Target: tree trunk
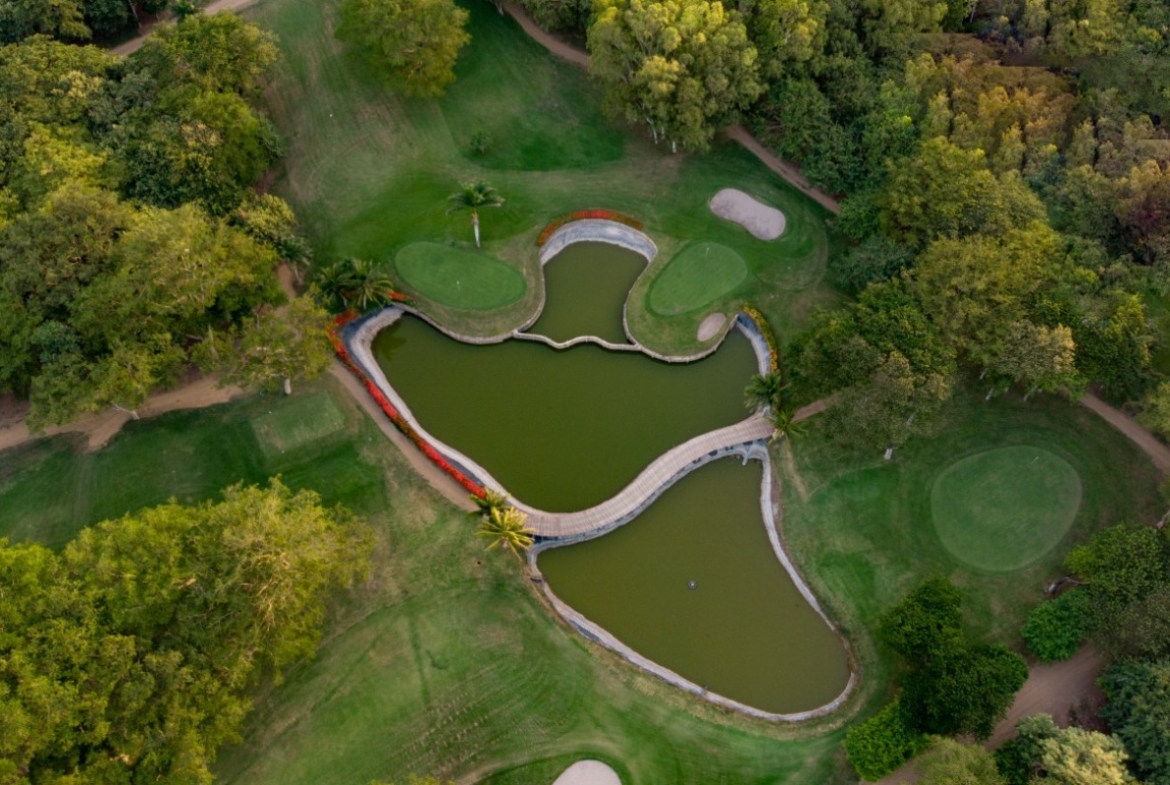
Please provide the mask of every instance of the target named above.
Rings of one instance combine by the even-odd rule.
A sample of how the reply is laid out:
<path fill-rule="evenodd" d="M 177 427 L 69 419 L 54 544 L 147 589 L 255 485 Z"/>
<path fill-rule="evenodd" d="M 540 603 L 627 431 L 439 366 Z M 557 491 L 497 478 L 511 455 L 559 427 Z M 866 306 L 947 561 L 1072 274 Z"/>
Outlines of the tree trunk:
<path fill-rule="evenodd" d="M 290 377 L 285 377 L 282 384 L 284 395 L 291 395 L 292 392 L 291 379 Z"/>
<path fill-rule="evenodd" d="M 473 229 L 475 239 L 476 247 L 480 249 L 480 229 L 478 215 L 473 213 L 472 217 Z"/>
<path fill-rule="evenodd" d="M 884 460 L 888 461 L 892 459 L 894 453 L 895 447 L 891 445 L 886 448 L 883 458 Z"/>

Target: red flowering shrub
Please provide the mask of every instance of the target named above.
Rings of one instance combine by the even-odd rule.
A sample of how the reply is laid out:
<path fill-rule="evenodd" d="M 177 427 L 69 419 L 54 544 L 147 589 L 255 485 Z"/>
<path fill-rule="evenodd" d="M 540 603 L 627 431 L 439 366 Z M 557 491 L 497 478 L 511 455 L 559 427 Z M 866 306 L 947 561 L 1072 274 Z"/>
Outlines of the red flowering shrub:
<path fill-rule="evenodd" d="M 624 224 L 640 231 L 644 226 L 642 222 L 635 218 L 619 213 L 602 209 L 574 211 L 568 215 L 556 218 L 543 229 L 536 242 L 538 247 L 542 247 L 556 230 L 568 223 L 579 220 L 591 219 L 610 220 Z"/>

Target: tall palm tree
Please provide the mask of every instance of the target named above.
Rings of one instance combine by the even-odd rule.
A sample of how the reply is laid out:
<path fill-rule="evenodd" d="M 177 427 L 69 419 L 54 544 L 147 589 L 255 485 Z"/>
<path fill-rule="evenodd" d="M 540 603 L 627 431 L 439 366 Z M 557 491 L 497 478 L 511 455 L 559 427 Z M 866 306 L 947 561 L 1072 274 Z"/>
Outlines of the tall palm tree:
<path fill-rule="evenodd" d="M 528 527 L 526 514 L 510 506 L 492 508 L 489 514 L 483 517 L 476 533 L 478 537 L 489 541 L 488 551 L 504 545 L 519 557 L 522 551 L 526 551 L 534 542 L 534 531 Z"/>
<path fill-rule="evenodd" d="M 751 411 L 760 411 L 766 409 L 776 411 L 783 408 L 783 392 L 787 386 L 782 381 L 780 373 L 774 372 L 761 375 L 759 374 L 753 376 L 749 384 L 744 390 L 745 404 Z"/>
<path fill-rule="evenodd" d="M 448 215 L 461 210 L 470 210 L 476 245 L 480 248 L 480 238 L 478 210 L 483 207 L 500 207 L 504 201 L 498 194 L 494 188 L 484 181 L 462 183 L 460 191 L 450 195 L 447 200 L 453 204 L 447 210 Z"/>

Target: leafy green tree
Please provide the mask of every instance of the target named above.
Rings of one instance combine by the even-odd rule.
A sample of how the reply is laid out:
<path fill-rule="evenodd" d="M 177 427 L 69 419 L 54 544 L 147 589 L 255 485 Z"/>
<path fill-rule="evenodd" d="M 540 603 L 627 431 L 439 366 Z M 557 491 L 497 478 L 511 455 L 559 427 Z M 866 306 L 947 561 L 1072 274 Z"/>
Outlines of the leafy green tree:
<path fill-rule="evenodd" d="M 534 542 L 533 532 L 527 525 L 526 514 L 509 505 L 504 507 L 492 507 L 481 519 L 475 536 L 488 541 L 488 551 L 500 547 L 505 547 L 519 557 L 522 552 L 527 550 Z"/>
<path fill-rule="evenodd" d="M 1164 437 L 1170 438 L 1170 382 L 1161 382 L 1156 388 L 1146 393 L 1142 400 L 1142 409 L 1137 418 L 1143 426 L 1160 434 Z"/>
<path fill-rule="evenodd" d="M 1013 228 L 1021 228 L 1046 216 L 1041 202 L 1018 177 L 1007 176 L 997 179 L 988 167 L 982 150 L 965 150 L 938 136 L 923 141 L 917 155 L 892 164 L 888 182 L 879 199 L 882 224 L 886 234 L 914 249 L 920 249 L 936 238 L 959 238 L 979 234 L 996 237 Z"/>
<path fill-rule="evenodd" d="M 485 207 L 502 207 L 504 200 L 491 185 L 483 181 L 461 183 L 460 190 L 448 196 L 448 201 L 451 205 L 447 211 L 447 215 L 465 210 L 470 212 L 476 247 L 480 248 L 480 226 L 478 210 Z"/>
<path fill-rule="evenodd" d="M 1162 533 L 1151 527 L 1121 524 L 1100 530 L 1089 543 L 1076 548 L 1065 558 L 1066 567 L 1085 583 L 1092 598 L 1100 620 L 1107 623 L 1127 605 L 1143 599 L 1168 581 L 1167 546 Z"/>
<path fill-rule="evenodd" d="M 915 34 L 937 32 L 948 11 L 947 3 L 936 0 L 862 0 L 860 4 L 865 14 L 863 21 L 866 43 L 871 50 L 880 53 L 901 53 L 908 44 L 908 39 Z"/>
<path fill-rule="evenodd" d="M 994 752 L 997 767 L 1009 785 L 1030 785 L 1042 771 L 1042 759 L 1044 752 L 1043 742 L 1058 737 L 1061 732 L 1049 714 L 1042 713 L 1023 718 L 1016 725 L 1017 734 Z"/>
<path fill-rule="evenodd" d="M 929 745 L 929 737 L 906 725 L 898 700 L 896 699 L 865 721 L 850 728 L 846 735 L 844 744 L 847 759 L 863 779 L 870 782 L 876 782 L 894 771 Z"/>
<path fill-rule="evenodd" d="M 5 634 L 0 637 L 0 768 L 7 782 L 151 782 L 171 784 L 212 781 L 209 766 L 219 745 L 237 737 L 250 705 L 249 691 L 263 675 L 279 676 L 280 669 L 313 651 L 320 636 L 328 596 L 367 573 L 373 533 L 342 510 L 326 510 L 313 492 L 294 493 L 275 480 L 269 488 L 228 488 L 222 502 L 184 508 L 174 502 L 88 528 L 59 555 L 37 545 L 11 546 L 0 542 L 0 584 L 6 588 L 0 618 Z"/>
<path fill-rule="evenodd" d="M 1007 785 L 1006 780 L 999 772 L 992 754 L 979 745 L 963 744 L 951 739 L 944 738 L 936 740 L 915 762 L 919 785 Z"/>
<path fill-rule="evenodd" d="M 962 592 L 945 578 L 935 577 L 925 581 L 913 590 L 881 618 L 881 637 L 897 652 L 912 663 L 924 664 L 953 648 L 962 640 Z"/>
<path fill-rule="evenodd" d="M 471 39 L 464 29 L 469 15 L 450 0 L 343 0 L 340 9 L 341 21 L 336 31 L 338 38 L 353 46 L 406 93 L 418 96 L 438 96 L 455 79 L 454 67 L 460 51 Z"/>
<path fill-rule="evenodd" d="M 91 32 L 85 22 L 81 3 L 76 0 L 5 0 L 0 6 L 0 44 L 14 42 L 39 34 L 70 40 L 89 40 Z"/>
<path fill-rule="evenodd" d="M 1071 397 L 1076 398 L 1082 385 L 1075 368 L 1075 345 L 1070 328 L 1060 325 L 1051 328 L 1025 321 L 1012 325 L 1006 336 L 1002 352 L 990 363 L 989 371 L 1011 383 L 1022 383 L 1026 390 L 1025 401 L 1037 391 L 1052 392 L 1063 390 Z"/>
<path fill-rule="evenodd" d="M 1144 781 L 1157 785 L 1170 781 L 1170 661 L 1164 659 L 1155 661 L 1121 660 L 1110 666 L 1097 682 L 1109 700 L 1099 713 L 1129 754 L 1134 771 Z"/>
<path fill-rule="evenodd" d="M 1089 593 L 1082 589 L 1075 589 L 1039 605 L 1030 612 L 1021 632 L 1029 651 L 1042 662 L 1049 662 L 1068 659 L 1074 655 L 1093 628 L 1094 618 L 1092 603 Z"/>
<path fill-rule="evenodd" d="M 606 102 L 611 112 L 635 124 L 646 123 L 655 139 L 669 141 L 673 148 L 706 150 L 717 126 L 749 106 L 763 90 L 758 80 L 757 52 L 737 11 L 727 11 L 720 2 L 665 0 L 598 0 L 588 35 L 591 71 L 606 84 Z"/>
<path fill-rule="evenodd" d="M 1041 764 L 1047 779 L 1057 785 L 1123 785 L 1136 781 L 1124 765 L 1128 757 L 1124 746 L 1117 738 L 1093 731 L 1071 726 L 1054 737 L 1041 742 L 1042 751 Z"/>
<path fill-rule="evenodd" d="M 161 27 L 150 36 L 139 50 L 130 57 L 128 67 L 133 71 L 146 71 L 157 83 L 157 91 L 162 94 L 173 88 L 195 88 L 196 92 L 217 93 L 234 93 L 246 98 L 258 96 L 279 56 L 274 34 L 244 20 L 233 12 L 191 16 L 178 25 Z"/>
<path fill-rule="evenodd" d="M 593 4 L 587 0 L 523 0 L 522 4 L 540 27 L 550 31 L 568 31 L 584 34 L 589 24 Z"/>
<path fill-rule="evenodd" d="M 761 77 L 773 80 L 785 74 L 793 64 L 805 63 L 821 52 L 825 43 L 825 20 L 829 4 L 823 0 L 754 0 L 739 5 L 746 18 L 750 37 L 758 53 Z"/>
<path fill-rule="evenodd" d="M 197 354 L 205 370 L 220 370 L 222 383 L 269 389 L 282 389 L 285 395 L 292 394 L 292 379 L 314 379 L 326 370 L 333 356 L 329 335 L 331 321 L 327 312 L 315 303 L 311 296 L 295 298 L 285 307 L 261 306 L 253 316 L 227 331 L 212 334 Z"/>
<path fill-rule="evenodd" d="M 889 280 L 912 264 L 915 256 L 911 250 L 882 235 L 874 234 L 860 243 L 845 250 L 842 254 L 833 256 L 829 262 L 829 269 L 838 282 L 850 293 L 859 294 L 870 284 Z"/>
<path fill-rule="evenodd" d="M 1127 656 L 1150 659 L 1170 657 L 1170 584 L 1163 584 L 1142 599 L 1127 606 L 1109 626 L 1111 631 L 1111 648 Z"/>

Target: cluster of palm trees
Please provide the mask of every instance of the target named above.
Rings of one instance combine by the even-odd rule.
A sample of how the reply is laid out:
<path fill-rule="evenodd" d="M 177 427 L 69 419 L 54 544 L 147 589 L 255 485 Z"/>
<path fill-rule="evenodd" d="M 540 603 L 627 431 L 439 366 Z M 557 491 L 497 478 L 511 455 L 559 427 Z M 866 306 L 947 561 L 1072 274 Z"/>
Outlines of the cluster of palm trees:
<path fill-rule="evenodd" d="M 315 282 L 328 301 L 327 306 L 334 311 L 354 310 L 360 312 L 365 312 L 375 307 L 388 304 L 395 292 L 393 278 L 387 264 L 376 264 L 368 260 L 356 258 L 345 258 L 318 271 Z"/>
<path fill-rule="evenodd" d="M 488 488 L 483 496 L 471 496 L 477 508 L 470 514 L 479 518 L 479 524 L 475 536 L 488 541 L 488 551 L 503 547 L 509 549 L 519 558 L 534 542 L 534 531 L 528 527 L 526 514 L 511 505 L 507 496 Z"/>
<path fill-rule="evenodd" d="M 784 393 L 789 385 L 784 382 L 780 372 L 771 373 L 754 375 L 744 392 L 746 405 L 752 412 L 762 412 L 774 428 L 774 438 L 778 439 L 788 436 L 801 436 L 805 431 L 805 424 L 794 419 L 794 413 L 786 404 Z"/>

